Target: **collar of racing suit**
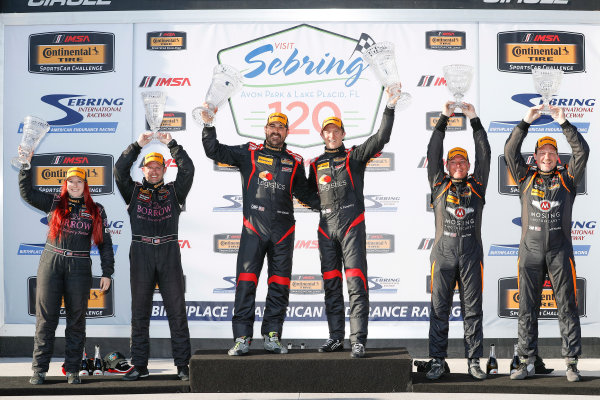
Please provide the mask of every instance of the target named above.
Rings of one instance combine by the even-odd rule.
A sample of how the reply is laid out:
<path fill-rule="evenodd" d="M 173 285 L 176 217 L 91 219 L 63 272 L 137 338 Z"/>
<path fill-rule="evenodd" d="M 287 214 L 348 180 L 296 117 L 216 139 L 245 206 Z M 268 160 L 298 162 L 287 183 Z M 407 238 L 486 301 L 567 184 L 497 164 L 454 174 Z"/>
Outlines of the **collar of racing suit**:
<path fill-rule="evenodd" d="M 74 198 L 69 195 L 68 198 L 68 202 L 71 204 L 81 204 L 83 201 L 83 197 L 78 198 Z"/>
<path fill-rule="evenodd" d="M 279 152 L 284 150 L 286 149 L 286 145 L 285 143 L 281 146 L 283 147 L 276 147 L 270 146 L 265 140 L 264 143 L 264 148 L 269 149 L 267 150 L 275 151 Z"/>
<path fill-rule="evenodd" d="M 145 189 L 149 189 L 154 190 L 159 188 L 163 186 L 164 184 L 164 180 L 162 180 L 159 182 L 155 184 L 152 184 L 148 182 L 145 178 L 143 178 L 142 183 L 143 188 Z"/>
<path fill-rule="evenodd" d="M 333 149 L 327 149 L 329 148 L 325 147 L 325 153 L 341 153 L 345 152 L 345 147 L 343 143 L 342 145 L 337 148 Z"/>

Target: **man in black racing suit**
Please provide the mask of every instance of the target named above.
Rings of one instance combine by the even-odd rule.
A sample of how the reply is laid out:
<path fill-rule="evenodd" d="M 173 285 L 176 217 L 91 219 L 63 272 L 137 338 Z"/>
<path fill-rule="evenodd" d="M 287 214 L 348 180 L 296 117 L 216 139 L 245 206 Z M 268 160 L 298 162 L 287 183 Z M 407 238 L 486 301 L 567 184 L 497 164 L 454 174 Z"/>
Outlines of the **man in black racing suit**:
<path fill-rule="evenodd" d="M 157 283 L 161 294 L 168 319 L 171 336 L 172 351 L 179 378 L 183 380 L 189 380 L 189 362 L 191 351 L 185 300 L 184 281 L 178 237 L 179 218 L 181 209 L 190 190 L 194 175 L 194 167 L 191 159 L 182 147 L 167 133 L 159 133 L 159 140 L 169 148 L 178 168 L 175 181 L 165 184 L 163 178 L 166 169 L 163 156 L 159 153 L 149 153 L 144 158 L 142 170 L 145 175 L 142 183 L 134 182 L 131 177 L 131 168 L 138 157 L 142 148 L 152 140 L 152 132 L 141 133 L 137 141 L 133 143 L 124 151 L 115 164 L 115 179 L 119 190 L 127 205 L 131 223 L 132 239 L 130 250 L 130 280 L 132 300 L 131 360 L 134 368 L 123 377 L 124 380 L 135 380 L 149 376 L 147 367 L 149 354 L 149 328 L 154 290 Z"/>
<path fill-rule="evenodd" d="M 268 263 L 268 290 L 261 332 L 263 336 L 265 350 L 274 353 L 287 353 L 287 349 L 280 342 L 285 315 L 289 299 L 295 224 L 293 202 L 293 196 L 314 208 L 318 208 L 318 197 L 309 191 L 302 157 L 286 149 L 285 140 L 288 134 L 288 122 L 286 114 L 274 113 L 270 115 L 264 128 L 266 140 L 263 144 L 248 143 L 236 146 L 229 146 L 218 143 L 212 120 L 207 113 L 203 113 L 204 126 L 202 139 L 207 158 L 238 167 L 242 177 L 243 201 L 243 229 L 238 253 L 236 273 L 235 312 L 232 319 L 234 346 L 228 351 L 228 355 L 237 356 L 248 353 L 253 333 L 256 289 L 266 254 Z"/>
<path fill-rule="evenodd" d="M 431 198 L 435 219 L 435 239 L 430 257 L 431 265 L 431 306 L 429 340 L 429 353 L 433 360 L 431 368 L 426 377 L 430 379 L 439 379 L 444 373 L 444 360 L 447 355 L 449 320 L 455 286 L 458 282 L 464 330 L 465 356 L 468 360 L 468 372 L 474 379 L 481 380 L 486 378 L 486 374 L 480 369 L 479 359 L 483 354 L 482 301 L 483 279 L 483 250 L 481 236 L 481 221 L 491 162 L 491 151 L 485 130 L 475 112 L 473 105 L 464 102 L 461 108 L 464 114 L 470 119 L 475 147 L 475 166 L 472 174 L 468 175 L 470 165 L 467 152 L 458 146 L 448 151 L 446 167 L 449 173 L 444 172 L 443 153 L 443 143 L 448 122 L 452 112 L 452 102 L 447 102 L 430 139 L 427 152 L 428 166 L 428 178 L 431 189 Z"/>
<path fill-rule="evenodd" d="M 351 357 L 356 358 L 364 357 L 368 331 L 369 306 L 366 247 L 365 211 L 363 190 L 365 169 L 369 160 L 379 155 L 385 144 L 389 142 L 394 120 L 395 105 L 400 95 L 400 90 L 389 96 L 379 130 L 362 144 L 346 149 L 343 142 L 346 133 L 341 119 L 336 117 L 326 118 L 322 124 L 321 136 L 325 144 L 325 152 L 311 161 L 308 181 L 313 191 L 318 193 L 320 198 L 320 220 L 318 230 L 319 251 L 325 292 L 325 304 L 329 330 L 329 339 L 319 348 L 320 352 L 342 351 L 345 334 L 345 307 L 343 294 L 342 265 L 345 271 L 350 303 L 350 341 L 352 346 Z"/>
<path fill-rule="evenodd" d="M 537 141 L 534 156 L 537 166 L 527 165 L 521 154 L 521 147 L 531 123 L 540 117 L 542 104 L 529 109 L 523 120 L 513 130 L 505 145 L 505 156 L 508 168 L 518 186 L 521 203 L 522 234 L 519 249 L 518 267 L 519 277 L 519 314 L 518 325 L 520 368 L 511 374 L 511 379 L 522 379 L 535 374 L 534 366 L 537 354 L 538 320 L 542 289 L 546 274 L 550 277 L 557 305 L 558 319 L 562 341 L 562 353 L 567 365 L 566 378 L 572 382 L 581 380 L 576 363 L 581 352 L 581 333 L 576 294 L 576 275 L 571 234 L 572 209 L 579 182 L 583 177 L 589 154 L 589 146 L 577 129 L 566 120 L 562 107 L 550 106 L 551 117 L 561 126 L 564 135 L 572 150 L 572 157 L 567 165 L 558 165 L 557 141 L 550 137 L 542 137 Z"/>

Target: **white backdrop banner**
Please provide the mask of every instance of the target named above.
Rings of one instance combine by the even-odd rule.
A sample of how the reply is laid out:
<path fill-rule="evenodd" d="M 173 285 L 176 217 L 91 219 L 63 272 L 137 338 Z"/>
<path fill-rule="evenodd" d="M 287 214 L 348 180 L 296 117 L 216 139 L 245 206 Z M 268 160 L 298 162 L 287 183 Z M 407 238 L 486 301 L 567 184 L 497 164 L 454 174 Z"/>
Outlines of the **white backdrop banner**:
<path fill-rule="evenodd" d="M 531 105 L 540 103 L 530 75 L 531 65 L 554 65 L 566 71 L 560 91 L 553 103 L 566 107 L 569 120 L 576 124 L 594 151 L 600 144 L 593 134 L 599 122 L 594 89 L 600 82 L 600 25 L 579 25 L 558 27 L 468 23 L 435 23 L 195 24 L 156 23 L 86 26 L 6 26 L 5 92 L 4 159 L 13 156 L 20 137 L 19 122 L 29 113 L 49 120 L 53 128 L 37 149 L 34 170 L 39 189 L 50 190 L 61 182 L 60 170 L 72 165 L 83 165 L 98 174 L 95 198 L 106 206 L 112 225 L 117 264 L 114 276 L 114 291 L 105 297 L 93 289 L 88 324 L 127 325 L 130 318 L 128 255 L 130 232 L 126 208 L 112 180 L 112 165 L 123 149 L 147 128 L 140 93 L 159 89 L 168 95 L 163 125 L 191 155 L 196 168 L 195 181 L 181 217 L 180 235 L 190 327 L 193 337 L 230 337 L 235 285 L 235 267 L 242 223 L 242 190 L 238 172 L 229 165 L 215 164 L 204 155 L 200 127 L 192 119 L 191 110 L 202 104 L 216 64 L 230 64 L 244 75 L 244 88 L 218 111 L 215 125 L 220 143 L 234 145 L 250 141 L 262 143 L 267 114 L 277 111 L 288 114 L 290 122 L 289 148 L 309 160 L 324 151 L 319 133 L 321 120 L 333 114 L 343 119 L 347 132 L 346 146 L 358 145 L 378 129 L 387 96 L 360 52 L 361 38 L 394 42 L 402 87 L 414 97 L 409 109 L 397 112 L 391 140 L 380 157 L 371 161 L 365 175 L 365 198 L 371 310 L 370 338 L 427 338 L 429 321 L 429 256 L 434 234 L 434 219 L 429 207 L 426 147 L 444 102 L 452 98 L 442 74 L 443 65 L 460 63 L 475 66 L 475 76 L 464 100 L 474 104 L 490 137 L 493 161 L 482 225 L 485 257 L 484 335 L 515 338 L 518 304 L 516 257 L 520 235 L 519 203 L 502 157 L 505 138 Z M 31 305 L 35 272 L 47 230 L 41 213 L 26 205 L 18 196 L 15 169 L 5 168 L 4 215 L 4 237 L 5 323 L 34 323 Z M 295 338 L 324 338 L 328 335 L 316 235 L 318 215 L 296 204 L 296 238 L 290 300 L 284 336 Z M 574 212 L 573 231 L 577 268 L 579 305 L 584 336 L 597 336 L 600 315 L 590 304 L 598 304 L 598 258 L 595 254 L 597 213 L 593 212 L 597 159 L 592 153 Z M 468 119 L 459 113 L 450 120 L 445 147 L 461 146 L 473 153 L 472 131 Z M 563 164 L 571 152 L 557 125 L 541 119 L 532 128 L 522 150 L 532 152 L 536 137 L 549 134 L 557 138 Z M 546 287 L 543 294 L 541 336 L 558 336 L 556 313 L 551 287 Z M 458 294 L 451 313 L 450 337 L 462 337 L 462 320 Z M 165 155 L 168 168 L 166 180 L 174 180 L 177 168 L 166 147 L 154 142 L 141 152 L 160 151 Z M 152 327 L 166 326 L 166 317 L 159 294 L 154 295 Z M 257 288 L 257 322 L 262 318 L 266 293 L 266 266 Z M 137 162 L 132 171 L 135 179 L 142 179 Z M 99 276 L 98 258 L 94 257 L 94 273 Z"/>

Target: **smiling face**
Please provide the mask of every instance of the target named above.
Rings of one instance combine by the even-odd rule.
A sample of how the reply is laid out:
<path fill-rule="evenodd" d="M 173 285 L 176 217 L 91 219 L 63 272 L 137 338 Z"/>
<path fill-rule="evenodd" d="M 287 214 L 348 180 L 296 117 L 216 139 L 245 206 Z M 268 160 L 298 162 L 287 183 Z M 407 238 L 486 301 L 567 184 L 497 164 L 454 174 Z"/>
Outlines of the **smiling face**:
<path fill-rule="evenodd" d="M 457 155 L 447 162 L 447 167 L 449 175 L 454 179 L 464 179 L 467 175 L 470 168 L 470 163 L 461 155 Z"/>
<path fill-rule="evenodd" d="M 151 184 L 155 184 L 161 182 L 163 178 L 166 171 L 166 167 L 159 163 L 154 161 L 148 163 L 142 167 L 142 171 L 146 180 Z"/>
<path fill-rule="evenodd" d="M 335 149 L 341 146 L 346 134 L 344 130 L 335 124 L 331 123 L 325 126 L 321 132 L 321 136 L 324 142 L 327 149 Z"/>
<path fill-rule="evenodd" d="M 536 161 L 539 169 L 543 172 L 549 172 L 553 170 L 556 166 L 558 161 L 558 156 L 557 149 L 553 145 L 549 144 L 545 144 L 537 149 L 534 155 Z"/>
<path fill-rule="evenodd" d="M 80 177 L 72 176 L 67 179 L 67 192 L 71 198 L 79 198 L 83 197 L 85 182 Z"/>
<path fill-rule="evenodd" d="M 264 128 L 266 143 L 270 146 L 278 148 L 282 147 L 288 134 L 288 129 L 284 125 L 279 122 L 269 122 Z"/>

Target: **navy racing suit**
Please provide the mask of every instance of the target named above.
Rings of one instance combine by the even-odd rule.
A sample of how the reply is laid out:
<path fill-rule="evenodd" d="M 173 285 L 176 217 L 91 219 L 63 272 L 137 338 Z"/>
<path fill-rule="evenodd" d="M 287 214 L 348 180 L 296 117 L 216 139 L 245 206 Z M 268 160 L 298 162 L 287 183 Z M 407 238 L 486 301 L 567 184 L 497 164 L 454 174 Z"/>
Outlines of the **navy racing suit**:
<path fill-rule="evenodd" d="M 379 155 L 385 144 L 389 142 L 394 120 L 394 109 L 386 107 L 384 112 L 379 130 L 362 144 L 348 149 L 343 145 L 336 149 L 326 149 L 323 154 L 311 161 L 311 166 L 308 180 L 313 191 L 318 192 L 320 199 L 320 220 L 318 230 L 319 251 L 325 292 L 325 302 L 330 338 L 343 341 L 345 334 L 345 308 L 343 296 L 342 266 L 345 272 L 349 296 L 350 310 L 350 340 L 352 344 L 357 343 L 366 344 L 368 331 L 369 304 L 366 247 L 365 208 L 363 191 L 365 170 L 369 160 Z"/>
<path fill-rule="evenodd" d="M 255 299 L 257 286 L 265 255 L 268 263 L 268 289 L 261 331 L 264 336 L 275 331 L 281 336 L 286 310 L 289 303 L 289 297 L 295 226 L 293 196 L 313 208 L 318 208 L 318 200 L 315 194 L 310 192 L 306 179 L 304 164 L 301 156 L 288 150 L 285 145 L 281 148 L 274 148 L 265 143 L 257 144 L 250 142 L 236 146 L 229 146 L 218 143 L 215 127 L 204 127 L 203 132 L 203 143 L 206 155 L 213 160 L 238 167 L 242 178 L 243 204 L 243 227 L 238 254 L 236 272 L 235 312 L 232 321 L 234 338 L 245 336 L 252 337 L 255 312 Z"/>

